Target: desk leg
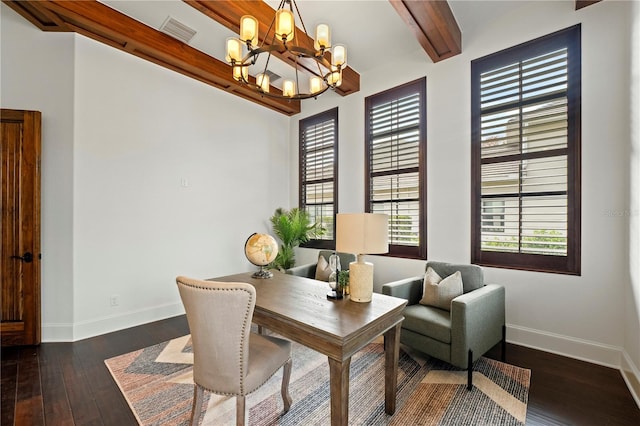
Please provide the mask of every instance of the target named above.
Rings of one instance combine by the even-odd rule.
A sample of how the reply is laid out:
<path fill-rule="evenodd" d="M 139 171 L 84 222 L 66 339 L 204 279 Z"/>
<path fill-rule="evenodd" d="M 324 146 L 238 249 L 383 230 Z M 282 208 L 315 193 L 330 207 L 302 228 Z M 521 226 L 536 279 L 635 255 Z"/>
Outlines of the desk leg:
<path fill-rule="evenodd" d="M 331 409 L 331 426 L 348 425 L 349 393 L 349 373 L 351 357 L 341 362 L 328 357 L 330 372 L 330 387 Z"/>
<path fill-rule="evenodd" d="M 384 334 L 385 354 L 385 412 L 390 415 L 394 414 L 396 407 L 397 379 L 398 371 L 399 349 L 399 338 L 401 323 L 399 323 Z"/>

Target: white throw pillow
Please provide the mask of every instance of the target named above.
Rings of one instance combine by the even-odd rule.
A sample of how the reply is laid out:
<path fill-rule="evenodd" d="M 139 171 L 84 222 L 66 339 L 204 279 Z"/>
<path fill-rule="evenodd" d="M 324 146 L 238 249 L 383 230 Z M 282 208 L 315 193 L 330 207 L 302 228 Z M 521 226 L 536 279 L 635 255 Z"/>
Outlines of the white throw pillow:
<path fill-rule="evenodd" d="M 315 274 L 315 279 L 318 280 L 327 282 L 331 273 L 331 270 L 327 261 L 323 256 L 319 256 Z"/>
<path fill-rule="evenodd" d="M 428 267 L 424 277 L 423 290 L 423 296 L 419 303 L 427 306 L 431 306 L 450 311 L 451 301 L 456 297 L 463 294 L 463 284 L 460 271 L 457 271 L 453 274 L 443 279 L 430 267 Z"/>

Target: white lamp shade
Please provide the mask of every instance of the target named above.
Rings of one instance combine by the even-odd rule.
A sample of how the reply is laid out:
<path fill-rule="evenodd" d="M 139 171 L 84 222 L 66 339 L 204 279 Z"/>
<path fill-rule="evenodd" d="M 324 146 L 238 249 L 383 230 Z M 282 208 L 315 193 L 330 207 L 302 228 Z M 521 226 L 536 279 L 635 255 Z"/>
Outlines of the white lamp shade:
<path fill-rule="evenodd" d="M 332 58 L 332 65 L 336 67 L 342 67 L 346 66 L 347 60 L 347 55 L 346 46 L 342 44 L 337 44 L 333 47 Z"/>
<path fill-rule="evenodd" d="M 323 87 L 323 82 L 322 78 L 315 76 L 310 79 L 310 92 L 313 94 L 321 91 Z"/>
<path fill-rule="evenodd" d="M 250 15 L 243 15 L 240 20 L 240 39 L 245 42 L 249 42 L 253 46 L 257 46 L 258 36 L 258 23 L 257 19 Z"/>
<path fill-rule="evenodd" d="M 248 71 L 247 67 L 237 66 L 233 66 L 233 78 L 237 81 L 242 81 L 247 82 L 248 80 Z"/>
<path fill-rule="evenodd" d="M 242 58 L 242 46 L 239 40 L 235 38 L 231 37 L 226 39 L 226 56 L 225 58 L 228 63 L 236 62 L 240 62 Z"/>
<path fill-rule="evenodd" d="M 330 27 L 326 24 L 318 24 L 316 28 L 316 37 L 315 41 L 314 46 L 316 50 L 320 50 L 322 48 L 326 49 L 331 47 L 330 34 Z"/>
<path fill-rule="evenodd" d="M 388 252 L 388 215 L 384 214 L 364 213 L 343 213 L 337 214 L 336 223 L 336 251 L 357 254 L 380 254 Z"/>
<path fill-rule="evenodd" d="M 263 92 L 268 93 L 269 93 L 270 87 L 270 79 L 269 75 L 260 73 L 256 77 L 256 84 L 261 88 Z"/>
<path fill-rule="evenodd" d="M 283 83 L 283 87 L 282 92 L 283 90 L 283 96 L 288 97 L 293 97 L 296 93 L 296 89 L 295 82 L 292 80 L 284 80 Z"/>
<path fill-rule="evenodd" d="M 295 24 L 293 12 L 289 10 L 285 9 L 280 9 L 276 12 L 275 23 L 275 35 L 281 42 L 284 38 L 288 42 L 293 40 L 295 35 Z"/>

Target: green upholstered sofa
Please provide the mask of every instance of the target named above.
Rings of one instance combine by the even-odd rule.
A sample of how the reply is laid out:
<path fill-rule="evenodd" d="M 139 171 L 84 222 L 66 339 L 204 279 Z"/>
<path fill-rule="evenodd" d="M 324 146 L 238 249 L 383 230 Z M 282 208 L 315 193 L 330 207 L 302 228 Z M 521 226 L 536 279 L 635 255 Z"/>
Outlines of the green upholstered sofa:
<path fill-rule="evenodd" d="M 468 389 L 472 389 L 472 377 L 473 363 L 496 344 L 502 342 L 502 355 L 503 361 L 505 356 L 505 290 L 503 286 L 494 284 L 485 284 L 482 269 L 476 265 L 427 261 L 426 268 L 430 267 L 442 278 L 448 277 L 458 271 L 462 274 L 463 294 L 454 298 L 451 302 L 451 311 L 419 304 L 423 293 L 423 276 L 400 280 L 383 285 L 381 293 L 409 300 L 405 308 L 400 340 L 403 344 L 468 371 Z"/>

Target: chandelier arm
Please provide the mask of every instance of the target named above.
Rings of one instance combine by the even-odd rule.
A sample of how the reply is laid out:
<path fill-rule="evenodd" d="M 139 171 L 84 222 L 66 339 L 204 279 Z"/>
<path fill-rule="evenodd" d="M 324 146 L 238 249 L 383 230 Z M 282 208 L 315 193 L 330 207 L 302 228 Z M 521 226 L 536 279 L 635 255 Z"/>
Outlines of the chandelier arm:
<path fill-rule="evenodd" d="M 267 92 L 263 92 L 260 87 L 255 84 L 251 83 L 246 83 L 249 87 L 258 92 L 263 96 L 266 96 L 271 98 L 280 99 L 305 100 L 304 99 L 316 98 L 332 87 L 325 85 L 322 90 L 312 94 L 299 93 L 291 97 L 285 97 L 279 94 Z"/>
<path fill-rule="evenodd" d="M 307 30 L 301 15 L 299 11 L 299 9 L 295 0 L 291 0 L 291 2 L 293 5 L 292 7 L 290 3 L 290 7 L 292 8 L 295 7 L 295 10 L 300 20 L 302 28 L 305 34 L 309 34 Z"/>
<path fill-rule="evenodd" d="M 267 30 L 260 46 L 260 48 L 262 48 L 266 42 L 269 34 L 274 26 L 276 21 L 276 17 L 274 14 L 274 17 L 271 22 L 268 29 Z M 281 0 L 279 5 L 276 11 L 281 9 L 284 7 L 286 0 Z M 276 39 L 275 33 L 275 29 L 274 29 L 271 40 L 270 45 L 273 45 Z"/>
<path fill-rule="evenodd" d="M 296 64 L 298 57 L 308 58 L 314 60 L 329 70 L 331 70 L 331 63 L 323 56 L 318 56 L 315 51 L 302 47 L 293 45 L 293 46 L 270 45 L 251 50 L 247 54 L 240 62 L 237 66 L 247 66 L 252 64 L 248 63 L 255 57 L 262 53 L 276 51 L 282 53 L 288 51 L 296 55 Z M 318 74 L 322 76 L 322 73 Z"/>

